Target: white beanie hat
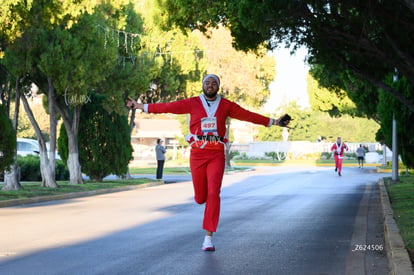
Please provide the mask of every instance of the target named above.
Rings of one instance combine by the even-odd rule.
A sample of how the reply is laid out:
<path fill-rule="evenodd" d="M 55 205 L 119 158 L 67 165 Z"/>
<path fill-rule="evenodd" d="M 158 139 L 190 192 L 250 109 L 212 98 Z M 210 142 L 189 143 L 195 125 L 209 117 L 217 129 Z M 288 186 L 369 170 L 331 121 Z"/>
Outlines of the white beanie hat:
<path fill-rule="evenodd" d="M 213 78 L 216 82 L 218 85 L 219 87 L 220 85 L 220 80 L 218 76 L 214 74 L 208 74 L 204 76 L 202 82 L 203 86 L 204 84 L 204 82 L 209 78 Z"/>

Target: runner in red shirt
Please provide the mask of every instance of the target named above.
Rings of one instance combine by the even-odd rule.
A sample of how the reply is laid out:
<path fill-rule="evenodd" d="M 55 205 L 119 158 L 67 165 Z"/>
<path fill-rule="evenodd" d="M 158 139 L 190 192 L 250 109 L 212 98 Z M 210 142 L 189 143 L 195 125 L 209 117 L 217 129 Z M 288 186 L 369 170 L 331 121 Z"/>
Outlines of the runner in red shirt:
<path fill-rule="evenodd" d="M 212 243 L 212 234 L 216 231 L 219 219 L 220 209 L 220 194 L 225 165 L 225 146 L 228 140 L 224 137 L 226 133 L 226 120 L 228 117 L 250 122 L 268 127 L 274 125 L 286 127 L 291 120 L 290 116 L 286 115 L 278 119 L 274 119 L 249 111 L 230 101 L 218 95 L 220 84 L 220 80 L 218 76 L 213 74 L 208 74 L 203 78 L 202 83 L 203 94 L 199 96 L 168 103 L 140 104 L 131 98 L 127 102 L 127 107 L 142 110 L 149 113 L 161 113 L 190 114 L 190 121 L 189 125 L 190 133 L 186 138 L 191 147 L 190 160 L 190 166 L 194 190 L 194 197 L 196 202 L 200 204 L 206 203 L 204 214 L 203 227 L 206 231 L 206 235 L 202 247 L 203 251 L 214 251 L 215 247 Z"/>

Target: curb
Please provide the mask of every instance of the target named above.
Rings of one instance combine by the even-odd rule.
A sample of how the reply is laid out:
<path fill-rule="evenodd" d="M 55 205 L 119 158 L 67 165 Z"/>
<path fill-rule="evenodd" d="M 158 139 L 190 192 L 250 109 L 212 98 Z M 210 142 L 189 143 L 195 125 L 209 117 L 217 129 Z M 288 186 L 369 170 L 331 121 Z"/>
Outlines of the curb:
<path fill-rule="evenodd" d="M 29 198 L 8 200 L 4 201 L 0 201 L 0 207 L 8 207 L 22 205 L 37 203 L 59 200 L 71 199 L 76 198 L 92 196 L 111 193 L 118 192 L 133 190 L 138 189 L 155 186 L 164 184 L 164 181 L 159 181 L 157 182 L 145 183 L 143 184 L 121 187 L 102 189 L 95 190 L 91 191 L 79 192 L 74 192 L 65 194 L 57 195 L 45 196 Z"/>
<path fill-rule="evenodd" d="M 393 216 L 393 210 L 392 210 L 389 198 L 383 179 L 380 179 L 378 182 L 380 193 L 380 198 L 383 212 L 384 222 L 384 233 L 385 245 L 387 249 L 388 258 L 389 260 L 390 274 L 397 275 L 403 274 L 406 275 L 414 275 L 413 267 L 399 230 Z"/>

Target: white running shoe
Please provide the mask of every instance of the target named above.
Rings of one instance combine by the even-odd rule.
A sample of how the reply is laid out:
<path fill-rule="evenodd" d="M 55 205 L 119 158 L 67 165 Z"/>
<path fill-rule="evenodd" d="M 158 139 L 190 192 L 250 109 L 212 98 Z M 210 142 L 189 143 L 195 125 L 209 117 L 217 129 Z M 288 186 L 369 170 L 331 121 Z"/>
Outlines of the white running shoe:
<path fill-rule="evenodd" d="M 205 236 L 204 241 L 202 246 L 202 250 L 205 251 L 215 251 L 215 248 L 212 242 L 212 237 L 210 236 Z"/>

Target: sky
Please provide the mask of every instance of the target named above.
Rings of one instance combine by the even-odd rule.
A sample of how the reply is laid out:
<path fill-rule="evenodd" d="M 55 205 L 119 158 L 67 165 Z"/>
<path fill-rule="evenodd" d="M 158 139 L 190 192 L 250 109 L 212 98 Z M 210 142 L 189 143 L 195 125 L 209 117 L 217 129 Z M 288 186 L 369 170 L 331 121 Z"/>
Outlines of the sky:
<path fill-rule="evenodd" d="M 277 108 L 285 103 L 292 101 L 296 101 L 300 107 L 308 107 L 309 103 L 306 80 L 308 68 L 304 61 L 307 51 L 301 47 L 294 55 L 290 55 L 289 49 L 281 48 L 273 51 L 273 54 L 276 60 L 276 78 L 270 85 L 270 97 L 268 102 L 264 105 L 266 112 L 272 113 Z"/>

